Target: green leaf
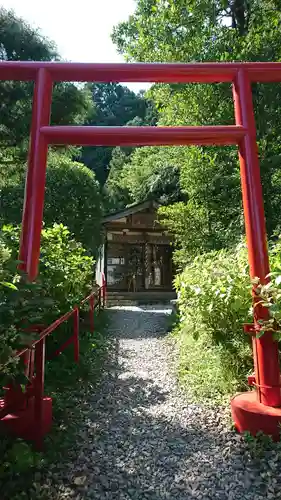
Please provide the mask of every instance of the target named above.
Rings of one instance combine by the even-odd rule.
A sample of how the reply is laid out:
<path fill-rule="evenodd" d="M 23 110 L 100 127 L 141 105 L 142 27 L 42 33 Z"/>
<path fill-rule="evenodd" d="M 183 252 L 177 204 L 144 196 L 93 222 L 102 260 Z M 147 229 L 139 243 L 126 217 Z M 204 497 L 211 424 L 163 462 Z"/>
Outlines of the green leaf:
<path fill-rule="evenodd" d="M 4 281 L 1 281 L 0 284 L 4 286 L 13 290 L 18 290 L 18 288 L 12 283 Z"/>
<path fill-rule="evenodd" d="M 257 331 L 256 335 L 256 339 L 257 337 L 258 339 L 262 337 L 264 335 L 265 331 L 266 330 L 260 329 L 261 330 Z"/>

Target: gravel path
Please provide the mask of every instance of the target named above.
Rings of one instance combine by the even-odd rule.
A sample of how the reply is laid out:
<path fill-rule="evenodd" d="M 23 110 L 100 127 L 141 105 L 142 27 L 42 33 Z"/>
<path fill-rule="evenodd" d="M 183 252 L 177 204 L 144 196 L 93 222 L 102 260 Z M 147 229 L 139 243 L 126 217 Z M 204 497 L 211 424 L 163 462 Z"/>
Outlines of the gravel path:
<path fill-rule="evenodd" d="M 75 459 L 66 473 L 62 483 L 58 481 L 55 498 L 130 500 L 183 500 L 196 499 L 205 500 L 276 499 L 281 498 L 281 482 L 278 458 L 274 450 L 269 450 L 260 458 L 252 459 L 248 445 L 236 434 L 228 429 L 225 422 L 225 411 L 187 403 L 186 396 L 181 394 L 172 375 L 170 364 L 172 349 L 164 335 L 170 310 L 164 307 L 124 307 L 110 310 L 111 332 L 115 339 L 115 353 L 98 388 L 88 402 L 88 411 L 84 426 L 79 433 L 80 441 L 79 448 L 75 452 Z M 48 480 L 49 487 L 54 487 L 54 476 Z"/>

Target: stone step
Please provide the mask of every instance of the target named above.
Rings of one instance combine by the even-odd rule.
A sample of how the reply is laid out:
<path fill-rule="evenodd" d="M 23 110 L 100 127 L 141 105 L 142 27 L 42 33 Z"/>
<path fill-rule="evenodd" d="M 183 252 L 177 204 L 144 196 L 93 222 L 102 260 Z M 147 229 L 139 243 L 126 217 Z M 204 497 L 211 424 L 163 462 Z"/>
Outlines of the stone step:
<path fill-rule="evenodd" d="M 160 300 L 107 300 L 106 305 L 107 307 L 118 306 L 126 306 L 135 305 L 133 306 L 143 305 L 160 304 L 167 305 L 171 304 L 171 301 L 167 300 L 162 300 L 158 299 Z"/>
<path fill-rule="evenodd" d="M 176 293 L 170 292 L 172 293 L 165 293 L 161 292 L 157 293 L 158 292 L 152 293 L 141 293 L 143 292 L 135 293 L 113 292 L 107 292 L 107 297 L 111 299 L 113 298 L 124 299 L 138 300 L 141 299 L 148 299 L 157 300 L 162 299 L 171 300 L 176 299 Z"/>
<path fill-rule="evenodd" d="M 107 299 L 106 303 L 107 307 L 122 306 L 131 306 L 157 304 L 170 304 L 171 300 L 176 299 L 176 293 L 172 291 L 167 292 L 163 291 L 143 291 L 135 292 L 115 291 L 107 290 Z"/>
<path fill-rule="evenodd" d="M 127 300 L 109 300 L 111 301 L 107 301 L 107 306 L 118 305 L 137 305 L 138 302 L 137 301 Z"/>

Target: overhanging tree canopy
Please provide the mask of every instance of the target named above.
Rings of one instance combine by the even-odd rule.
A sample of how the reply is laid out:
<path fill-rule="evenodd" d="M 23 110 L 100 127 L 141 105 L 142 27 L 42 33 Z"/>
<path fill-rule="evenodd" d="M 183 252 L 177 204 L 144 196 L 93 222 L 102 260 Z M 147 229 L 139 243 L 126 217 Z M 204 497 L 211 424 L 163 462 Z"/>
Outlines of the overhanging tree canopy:
<path fill-rule="evenodd" d="M 55 44 L 43 36 L 40 31 L 34 29 L 12 11 L 0 8 L 0 60 L 44 60 L 48 61 L 60 59 Z M 30 127 L 33 84 L 29 82 L 16 82 L 6 81 L 0 83 L 0 111 L 1 115 L 0 144 L 5 147 L 18 147 L 25 144 L 29 136 L 29 127 Z M 92 103 L 89 93 L 70 83 L 57 83 L 54 88 L 54 93 L 52 115 L 52 122 L 58 124 L 82 123 L 92 107 Z"/>
<path fill-rule="evenodd" d="M 155 109 L 151 102 L 145 99 L 143 93 L 136 94 L 128 88 L 122 85 L 115 83 L 92 83 L 86 86 L 91 94 L 95 109 L 93 113 L 89 115 L 85 123 L 87 125 L 114 126 L 120 126 L 134 124 L 143 125 L 148 124 L 153 125 L 156 121 L 156 114 Z M 91 170 L 95 171 L 98 180 L 104 185 L 109 173 L 109 166 L 113 150 L 113 147 L 83 147 L 82 160 Z"/>
<path fill-rule="evenodd" d="M 281 56 L 281 2 L 270 0 L 219 0 L 212 2 L 208 0 L 138 0 L 135 12 L 127 22 L 120 23 L 114 30 L 113 39 L 121 53 L 130 60 L 171 62 L 257 60 L 279 61 Z M 170 229 L 179 227 L 181 212 L 182 218 L 180 239 L 183 243 L 188 241 L 188 252 L 190 252 L 190 242 L 194 242 L 193 252 L 202 251 L 212 248 L 220 248 L 233 242 L 233 236 L 239 237 L 241 233 L 241 212 L 239 171 L 236 152 L 232 149 L 201 148 L 195 152 L 192 148 L 181 148 L 176 151 L 167 149 L 165 161 L 161 161 L 160 150 L 157 164 L 162 164 L 164 174 L 167 162 L 172 166 L 179 165 L 181 191 L 186 197 L 185 210 L 179 210 L 180 206 L 175 205 L 170 208 L 166 218 L 170 220 Z M 201 125 L 234 124 L 231 86 L 227 84 L 199 85 L 154 85 L 149 94 L 159 113 L 159 125 Z M 281 195 L 280 170 L 281 161 L 280 138 L 281 113 L 279 104 L 281 95 L 281 84 L 254 86 L 254 101 L 261 162 L 261 167 L 268 232 L 270 236 L 279 224 Z M 152 167 L 150 175 L 144 166 L 149 164 L 147 159 L 139 163 L 137 177 L 133 168 L 128 183 L 131 189 L 134 182 L 136 187 L 155 175 Z M 147 148 L 147 156 L 152 155 Z M 127 174 L 130 167 L 126 166 Z"/>

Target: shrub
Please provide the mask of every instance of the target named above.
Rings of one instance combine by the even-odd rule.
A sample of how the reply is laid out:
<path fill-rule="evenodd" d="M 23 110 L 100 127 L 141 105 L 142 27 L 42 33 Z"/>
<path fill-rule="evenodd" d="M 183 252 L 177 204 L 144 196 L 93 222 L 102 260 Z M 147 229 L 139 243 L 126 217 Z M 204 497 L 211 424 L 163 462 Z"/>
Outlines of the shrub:
<path fill-rule="evenodd" d="M 46 177 L 46 184 L 44 214 L 45 227 L 49 227 L 56 223 L 61 223 L 67 226 L 74 235 L 76 240 L 81 242 L 94 256 L 100 243 L 101 225 L 101 196 L 98 182 L 96 181 L 94 173 L 86 167 L 78 162 L 74 162 L 66 155 L 50 152 Z M 9 224 L 19 224 L 21 221 L 25 180 L 23 172 L 19 178 L 8 178 L 6 185 L 2 186 L 0 194 L 1 198 L 1 218 L 4 223 Z"/>
<path fill-rule="evenodd" d="M 52 228 L 43 229 L 41 235 L 41 246 L 39 272 L 37 283 L 43 287 L 44 291 L 44 295 L 52 299 L 53 303 L 53 314 L 65 313 L 84 297 L 85 294 L 92 288 L 93 282 L 94 261 L 92 257 L 88 256 L 86 251 L 81 244 L 74 239 L 68 228 L 60 224 L 54 224 Z M 12 257 L 16 259 L 19 243 L 19 227 L 5 226 L 1 230 L 6 243 L 12 250 Z"/>
<path fill-rule="evenodd" d="M 180 320 L 177 330 L 180 348 L 180 363 L 179 372 L 181 380 L 190 386 L 194 395 L 198 398 L 207 397 L 214 399 L 223 394 L 233 393 L 237 389 L 246 388 L 246 376 L 253 368 L 252 352 L 250 346 L 249 337 L 243 333 L 243 323 L 252 321 L 252 301 L 250 292 L 252 285 L 249 276 L 246 246 L 241 244 L 231 251 L 222 250 L 198 256 L 175 280 L 179 298 Z M 271 274 L 271 281 L 265 285 L 260 285 L 258 277 L 253 280 L 256 292 L 260 294 L 260 299 L 269 310 L 269 321 L 261 322 L 261 331 L 257 335 L 261 335 L 270 328 L 280 342 L 281 324 L 281 237 L 269 244 L 269 251 Z"/>
<path fill-rule="evenodd" d="M 281 333 L 281 236 L 277 239 L 271 247 L 270 252 L 270 265 L 271 263 L 270 281 L 264 285 L 260 283 L 259 277 L 254 277 L 253 284 L 255 291 L 264 307 L 268 309 L 269 315 L 267 320 L 260 320 L 260 331 L 256 333 L 258 337 L 263 335 L 267 331 L 272 331 L 275 338 L 280 341 Z"/>
<path fill-rule="evenodd" d="M 44 308 L 50 308 L 50 302 L 47 304 L 43 297 L 41 297 L 41 286 L 28 283 L 17 269 L 17 262 L 12 259 L 12 249 L 7 246 L 3 238 L 3 234 L 0 234 L 0 314 L 1 318 L 0 325 L 0 373 L 6 375 L 17 373 L 17 366 L 20 359 L 13 357 L 17 350 L 21 349 L 31 340 L 32 336 L 26 334 L 26 328 L 31 325 L 39 322 L 44 314 Z"/>
<path fill-rule="evenodd" d="M 251 311 L 250 281 L 247 260 L 247 253 L 245 245 L 241 244 L 231 251 L 222 250 L 198 256 L 177 278 L 175 282 L 179 297 L 180 322 L 179 335 L 181 349 L 180 364 L 180 372 L 181 378 L 191 385 L 195 394 L 201 396 L 215 398 L 219 395 L 233 391 L 245 383 L 246 375 L 252 367 L 252 358 L 249 339 L 242 330 L 243 323 L 249 322 Z"/>
<path fill-rule="evenodd" d="M 11 258 L 11 250 L 5 245 L 4 241 L 0 238 L 0 311 L 1 315 L 0 330 L 0 368 L 2 372 L 8 373 L 11 367 L 7 368 L 4 366 L 9 360 L 15 368 L 18 360 L 14 360 L 12 359 L 15 349 L 15 345 L 19 339 L 16 331 L 14 325 L 10 323 L 5 314 L 6 297 L 10 290 L 16 290 L 16 286 L 9 281 L 10 277 L 8 266 L 8 264 Z"/>
<path fill-rule="evenodd" d="M 92 287 L 94 262 L 93 258 L 88 256 L 86 251 L 81 244 L 75 241 L 67 228 L 61 224 L 56 224 L 51 228 L 42 230 L 42 240 L 40 266 L 40 271 L 37 283 L 29 284 L 23 275 L 18 272 L 16 259 L 19 243 L 19 227 L 3 226 L 0 238 L 0 280 L 2 284 L 0 291 L 0 311 L 1 315 L 0 338 L 1 342 L 0 351 L 0 359 L 1 371 L 8 373 L 12 370 L 15 363 L 12 357 L 13 353 L 21 346 L 25 345 L 31 339 L 31 335 L 26 333 L 26 328 L 33 324 L 49 324 L 58 317 L 69 310 L 84 297 Z M 49 345 L 49 347 L 53 342 L 50 336 Z M 57 341 L 59 336 L 55 336 Z"/>
<path fill-rule="evenodd" d="M 58 312 L 62 313 L 76 304 L 79 303 L 86 293 L 91 290 L 93 283 L 94 261 L 92 257 L 87 256 L 86 251 L 81 244 L 74 239 L 67 228 L 61 224 L 54 224 L 52 228 L 42 230 L 41 240 L 42 244 L 41 251 L 39 279 L 50 296 L 58 308 Z"/>

